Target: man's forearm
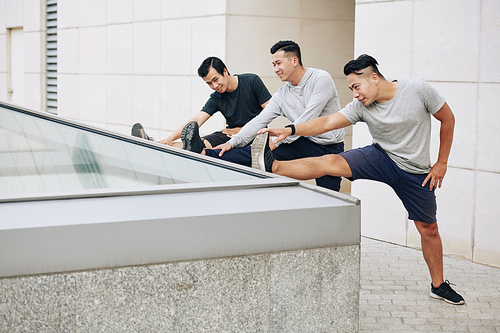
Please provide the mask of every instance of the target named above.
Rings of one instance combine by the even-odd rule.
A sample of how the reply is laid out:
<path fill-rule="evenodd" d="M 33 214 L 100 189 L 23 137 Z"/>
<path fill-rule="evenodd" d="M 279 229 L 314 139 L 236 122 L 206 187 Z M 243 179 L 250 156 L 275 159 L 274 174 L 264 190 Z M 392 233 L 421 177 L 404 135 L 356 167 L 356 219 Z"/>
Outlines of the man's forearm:
<path fill-rule="evenodd" d="M 308 121 L 304 123 L 295 125 L 295 134 L 302 136 L 312 136 L 317 135 L 336 129 L 343 128 L 352 124 L 340 113 L 338 112 L 331 115 L 317 118 Z"/>
<path fill-rule="evenodd" d="M 448 159 L 451 149 L 453 140 L 454 128 L 454 121 L 450 122 L 442 122 L 440 130 L 440 143 L 438 157 L 438 162 L 447 163 Z"/>
<path fill-rule="evenodd" d="M 446 102 L 445 102 L 441 109 L 433 116 L 440 121 L 440 143 L 438 157 L 438 162 L 447 163 L 448 159 L 450 153 L 453 140 L 455 122 L 455 118 L 450 108 Z"/>

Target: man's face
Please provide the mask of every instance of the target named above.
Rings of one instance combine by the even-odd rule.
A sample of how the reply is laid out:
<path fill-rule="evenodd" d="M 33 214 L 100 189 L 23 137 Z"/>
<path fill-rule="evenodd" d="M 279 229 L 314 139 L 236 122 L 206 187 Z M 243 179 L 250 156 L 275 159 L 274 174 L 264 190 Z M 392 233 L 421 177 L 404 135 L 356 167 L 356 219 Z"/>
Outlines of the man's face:
<path fill-rule="evenodd" d="M 228 77 L 227 70 L 224 69 L 224 76 L 219 73 L 212 67 L 210 67 L 208 74 L 203 78 L 204 80 L 210 88 L 220 93 L 224 93 L 226 91 L 228 83 Z"/>
<path fill-rule="evenodd" d="M 366 106 L 370 105 L 376 100 L 377 92 L 377 87 L 373 79 L 373 75 L 368 77 L 364 75 L 358 75 L 354 73 L 350 73 L 347 77 L 349 88 L 353 93 L 353 97 L 362 103 Z"/>
<path fill-rule="evenodd" d="M 289 81 L 290 75 L 294 73 L 296 66 L 293 57 L 287 57 L 284 51 L 279 51 L 272 55 L 272 62 L 275 72 L 278 76 L 282 82 Z"/>

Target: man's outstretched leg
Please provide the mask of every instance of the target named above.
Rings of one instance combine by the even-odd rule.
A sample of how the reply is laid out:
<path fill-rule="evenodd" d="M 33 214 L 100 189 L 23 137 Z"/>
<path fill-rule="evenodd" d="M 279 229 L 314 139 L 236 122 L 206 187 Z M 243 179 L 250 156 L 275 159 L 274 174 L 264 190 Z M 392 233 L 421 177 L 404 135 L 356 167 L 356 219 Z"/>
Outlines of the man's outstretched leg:
<path fill-rule="evenodd" d="M 281 175 L 300 180 L 305 180 L 317 178 L 327 175 L 341 177 L 352 177 L 351 169 L 344 158 L 335 154 L 329 154 L 318 157 L 305 158 L 288 161 L 279 161 L 275 160 L 268 144 L 268 133 L 264 133 L 257 136 L 252 144 L 252 166 L 259 169 Z"/>
<path fill-rule="evenodd" d="M 429 269 L 432 281 L 431 286 L 431 291 L 430 296 L 434 298 L 441 299 L 449 303 L 458 305 L 465 303 L 464 299 L 450 287 L 449 281 L 444 281 L 443 272 L 443 257 L 442 244 L 438 229 L 437 223 L 430 224 L 417 221 L 414 222 L 421 236 L 421 243 L 423 255 Z"/>

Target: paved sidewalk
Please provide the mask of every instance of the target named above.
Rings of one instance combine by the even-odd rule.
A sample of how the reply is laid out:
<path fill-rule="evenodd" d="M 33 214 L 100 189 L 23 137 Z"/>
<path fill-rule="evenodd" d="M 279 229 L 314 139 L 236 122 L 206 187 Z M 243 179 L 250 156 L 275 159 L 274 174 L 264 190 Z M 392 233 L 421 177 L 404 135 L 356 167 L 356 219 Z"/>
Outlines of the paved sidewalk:
<path fill-rule="evenodd" d="M 430 276 L 421 251 L 362 237 L 361 247 L 360 300 L 360 332 L 402 332 L 406 333 L 427 331 L 432 332 L 491 332 L 500 333 L 500 269 L 448 257 L 444 257 L 444 278 L 457 285 L 452 287 L 465 298 L 466 305 L 453 305 L 429 297 L 430 285 Z"/>

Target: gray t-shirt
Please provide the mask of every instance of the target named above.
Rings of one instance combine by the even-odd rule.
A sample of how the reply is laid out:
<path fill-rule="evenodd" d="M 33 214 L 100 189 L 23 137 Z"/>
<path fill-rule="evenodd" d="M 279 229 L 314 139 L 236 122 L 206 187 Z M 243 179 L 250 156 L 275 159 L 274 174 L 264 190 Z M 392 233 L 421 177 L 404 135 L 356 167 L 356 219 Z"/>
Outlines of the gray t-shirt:
<path fill-rule="evenodd" d="M 272 120 L 281 115 L 286 117 L 296 125 L 321 116 L 326 116 L 339 111 L 340 109 L 339 97 L 332 78 L 329 73 L 323 70 L 311 68 L 307 68 L 306 72 L 297 86 L 293 86 L 289 81 L 277 91 L 272 97 L 265 109 L 257 116 L 243 127 L 239 133 L 232 136 L 229 142 L 233 148 L 245 146 L 251 142 L 259 130 L 267 126 Z M 333 144 L 343 142 L 344 138 L 344 130 L 340 129 L 327 132 L 319 135 L 307 137 L 310 141 L 323 145 Z M 298 139 L 298 136 L 291 136 L 278 143 L 290 143 Z"/>
<path fill-rule="evenodd" d="M 375 143 L 379 144 L 394 162 L 404 171 L 416 174 L 424 174 L 429 172 L 431 167 L 430 152 L 431 114 L 435 114 L 445 104 L 445 99 L 429 84 L 421 79 L 398 80 L 398 90 L 396 95 L 389 101 L 382 103 L 375 102 L 366 107 L 360 102 L 356 100 L 350 103 L 340 112 L 353 124 L 359 121 L 366 123 Z"/>

